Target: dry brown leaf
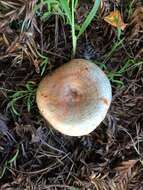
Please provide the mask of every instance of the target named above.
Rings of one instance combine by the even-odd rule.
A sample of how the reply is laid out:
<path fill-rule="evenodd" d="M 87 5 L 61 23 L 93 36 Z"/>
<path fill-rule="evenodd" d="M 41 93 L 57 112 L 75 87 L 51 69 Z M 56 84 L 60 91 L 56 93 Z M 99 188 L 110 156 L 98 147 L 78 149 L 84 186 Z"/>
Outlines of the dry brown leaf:
<path fill-rule="evenodd" d="M 136 58 L 143 59 L 143 50 L 142 46 L 143 32 L 143 6 L 138 6 L 135 10 L 132 16 L 130 24 L 130 29 L 128 37 L 128 40 L 132 48 L 133 53 L 135 50 L 135 54 L 134 52 Z"/>
<path fill-rule="evenodd" d="M 134 19 L 132 21 L 131 24 L 136 24 L 142 31 L 143 29 L 143 6 L 140 6 L 139 8 L 138 6 L 133 14 L 132 18 Z"/>
<path fill-rule="evenodd" d="M 132 27 L 130 38 L 134 38 L 136 36 L 141 35 L 139 34 L 143 33 L 143 6 L 139 7 L 137 7 L 133 14 L 131 23 L 130 24 Z"/>
<path fill-rule="evenodd" d="M 99 12 L 102 17 L 103 17 L 109 14 L 113 6 L 119 5 L 120 1 L 121 0 L 115 0 L 111 2 L 110 0 L 101 0 L 100 8 Z"/>
<path fill-rule="evenodd" d="M 100 173 L 99 175 L 97 175 L 93 174 L 90 178 L 91 178 L 91 183 L 95 186 L 96 190 L 109 190 L 108 186 L 109 188 L 108 183 L 106 183 L 105 179 L 104 181 L 104 176 L 101 177 Z"/>
<path fill-rule="evenodd" d="M 117 10 L 110 12 L 110 14 L 108 16 L 104 17 L 104 20 L 111 25 L 117 28 L 121 28 L 123 31 L 126 27 L 128 25 L 124 23 L 121 16 L 120 12 Z"/>
<path fill-rule="evenodd" d="M 135 57 L 140 59 L 143 58 L 143 48 L 141 48 L 138 52 Z"/>
<path fill-rule="evenodd" d="M 113 180 L 116 185 L 116 190 L 126 190 L 128 186 L 128 184 L 132 176 L 132 169 L 138 161 L 139 160 L 129 160 L 127 161 L 123 161 L 120 166 L 119 166 L 115 168 L 116 174 L 116 175 Z"/>
<path fill-rule="evenodd" d="M 29 0 L 31 1 L 25 0 L 27 1 L 17 0 L 12 0 L 14 1 L 9 0 L 3 1 L 4 0 L 0 1 L 0 7 L 1 11 L 0 16 L 0 43 L 1 47 L 4 47 L 1 52 L 2 56 L 0 59 L 10 56 L 11 58 L 11 56 L 15 57 L 16 61 L 20 57 L 21 61 L 28 58 L 35 66 L 38 71 L 38 64 L 36 60 L 35 62 L 35 58 L 37 61 L 37 56 L 36 52 L 37 48 L 35 41 L 35 30 L 33 30 L 37 27 L 36 24 L 36 20 L 34 15 L 33 8 L 36 2 L 36 1 Z M 16 21 L 18 29 L 17 27 L 16 29 L 11 28 L 11 24 Z M 21 17 L 23 21 L 22 26 L 19 24 L 21 21 Z M 29 23 L 31 24 L 26 24 Z"/>

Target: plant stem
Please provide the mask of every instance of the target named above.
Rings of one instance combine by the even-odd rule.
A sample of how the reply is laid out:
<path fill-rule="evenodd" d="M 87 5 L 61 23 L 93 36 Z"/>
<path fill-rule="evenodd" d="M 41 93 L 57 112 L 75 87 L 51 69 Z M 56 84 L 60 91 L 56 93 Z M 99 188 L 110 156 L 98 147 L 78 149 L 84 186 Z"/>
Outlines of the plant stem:
<path fill-rule="evenodd" d="M 71 23 L 72 21 L 71 25 L 72 24 L 71 26 L 72 30 L 72 41 L 73 51 L 72 54 L 73 52 L 72 56 L 74 57 L 76 52 L 77 38 L 75 34 L 75 18 L 74 14 L 76 13 L 74 13 L 75 11 L 74 7 L 75 8 L 74 0 L 72 0 L 72 12 L 71 10 L 72 14 L 72 18 Z"/>

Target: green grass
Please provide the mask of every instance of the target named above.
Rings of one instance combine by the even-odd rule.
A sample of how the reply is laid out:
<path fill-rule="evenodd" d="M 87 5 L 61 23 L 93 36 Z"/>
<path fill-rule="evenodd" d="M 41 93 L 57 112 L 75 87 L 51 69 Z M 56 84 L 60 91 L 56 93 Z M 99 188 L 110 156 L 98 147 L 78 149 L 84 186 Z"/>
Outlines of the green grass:
<path fill-rule="evenodd" d="M 108 61 L 111 59 L 115 52 L 122 51 L 120 50 L 124 47 L 124 43 L 125 37 L 123 37 L 121 31 L 117 31 L 117 38 L 113 43 L 109 52 L 106 53 L 103 58 L 104 58 L 102 62 L 97 62 L 101 69 L 105 70 L 106 73 L 109 79 L 112 83 L 114 85 L 118 88 L 120 88 L 124 86 L 124 82 L 121 80 L 127 71 L 131 73 L 138 67 L 143 64 L 143 61 L 138 61 L 134 58 L 127 54 L 126 58 L 124 60 L 119 67 L 115 70 L 109 69 L 107 65 Z"/>
<path fill-rule="evenodd" d="M 66 20 L 66 24 L 70 25 L 71 29 L 72 39 L 72 47 L 73 45 L 72 56 L 74 57 L 76 52 L 77 42 L 77 41 L 80 37 L 86 30 L 95 16 L 100 5 L 100 1 L 102 0 L 95 0 L 95 1 L 92 8 L 88 14 L 87 14 L 85 19 L 82 24 L 79 25 L 76 21 L 75 14 L 78 3 L 78 0 L 68 0 L 70 1 L 64 0 L 54 0 L 56 1 L 50 0 L 41 0 L 41 4 L 47 5 L 47 11 L 44 13 L 43 18 L 47 18 L 49 19 L 51 15 L 58 15 L 62 17 L 65 22 Z M 38 5 L 35 10 L 36 10 L 40 7 Z"/>
<path fill-rule="evenodd" d="M 139 66 L 143 65 L 143 61 L 137 61 L 137 60 L 133 58 L 128 57 L 126 58 L 125 58 L 122 64 L 122 65 L 115 70 L 109 68 L 107 64 L 106 66 L 106 62 L 94 61 L 95 65 L 96 64 L 105 72 L 112 84 L 118 88 L 120 88 L 124 87 L 124 83 L 122 79 L 125 74 L 128 73 L 128 76 L 131 76 L 135 69 L 141 67 Z"/>
<path fill-rule="evenodd" d="M 25 86 L 24 88 L 23 86 L 23 89 L 15 91 L 11 90 L 8 90 L 8 96 L 9 102 L 7 106 L 7 109 L 10 110 L 13 116 L 20 116 L 20 113 L 21 115 L 19 108 L 18 110 L 19 104 L 17 103 L 21 102 L 19 103 L 27 107 L 27 111 L 29 112 L 31 111 L 35 101 L 36 87 L 35 83 L 31 81 L 29 81 Z"/>
<path fill-rule="evenodd" d="M 40 69 L 40 75 L 43 76 L 46 72 L 47 66 L 48 68 L 49 62 L 48 57 L 47 57 L 43 55 L 37 51 L 37 53 L 39 57 L 41 60 L 40 67 L 39 65 Z"/>
<path fill-rule="evenodd" d="M 124 87 L 124 82 L 122 81 L 122 77 L 124 76 L 127 71 L 129 76 L 130 75 L 131 75 L 134 70 L 138 67 L 143 64 L 143 61 L 140 61 L 138 62 L 134 59 L 132 58 L 128 58 L 124 60 L 121 66 L 121 67 L 114 71 L 112 70 L 107 69 L 107 71 L 106 69 L 107 75 L 109 79 L 112 83 L 113 84 L 118 88 L 120 88 Z"/>
<path fill-rule="evenodd" d="M 19 148 L 17 148 L 14 155 L 8 160 L 4 161 L 6 162 L 1 166 L 3 167 L 0 167 L 0 179 L 3 178 L 4 175 L 7 169 L 9 169 L 9 167 L 12 167 L 13 163 L 16 162 L 17 158 L 19 154 Z"/>
<path fill-rule="evenodd" d="M 21 89 L 13 90 L 2 88 L 0 88 L 0 90 L 1 90 L 7 93 L 7 101 L 8 99 L 7 110 L 9 110 L 10 111 L 14 119 L 16 115 L 18 118 L 21 114 L 21 110 L 19 109 L 23 106 L 26 107 L 28 112 L 30 112 L 32 109 L 35 103 L 35 99 L 37 86 L 34 81 L 28 81 L 25 86 L 21 87 L 19 88 Z M 38 52 L 38 54 L 41 59 L 41 63 L 39 67 L 40 67 L 40 75 L 43 76 L 46 72 L 47 66 L 49 65 L 48 58 L 46 56 L 42 55 Z"/>
<path fill-rule="evenodd" d="M 124 38 L 121 39 L 116 41 L 115 41 L 112 46 L 110 51 L 106 54 L 103 56 L 105 57 L 103 62 L 102 63 L 102 64 L 106 64 L 107 61 L 112 57 L 115 52 L 119 50 L 120 52 L 120 49 L 123 45 Z"/>
<path fill-rule="evenodd" d="M 136 2 L 133 0 L 129 0 L 126 4 L 126 10 L 128 17 L 129 19 L 133 13 L 134 9 L 134 6 Z"/>

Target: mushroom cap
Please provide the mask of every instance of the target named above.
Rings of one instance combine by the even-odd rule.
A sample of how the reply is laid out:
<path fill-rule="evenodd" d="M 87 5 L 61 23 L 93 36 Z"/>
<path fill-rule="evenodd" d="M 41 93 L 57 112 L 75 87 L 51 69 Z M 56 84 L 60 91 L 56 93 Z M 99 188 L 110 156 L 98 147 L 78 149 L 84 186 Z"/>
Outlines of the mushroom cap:
<path fill-rule="evenodd" d="M 37 90 L 36 99 L 38 107 L 41 113 L 46 120 L 56 129 L 62 133 L 71 136 L 79 136 L 86 135 L 93 131 L 103 120 L 105 117 L 110 105 L 112 97 L 111 87 L 110 83 L 108 79 L 102 70 L 96 65 L 90 61 L 82 59 L 74 59 L 56 70 L 52 75 L 48 75 L 41 81 Z"/>

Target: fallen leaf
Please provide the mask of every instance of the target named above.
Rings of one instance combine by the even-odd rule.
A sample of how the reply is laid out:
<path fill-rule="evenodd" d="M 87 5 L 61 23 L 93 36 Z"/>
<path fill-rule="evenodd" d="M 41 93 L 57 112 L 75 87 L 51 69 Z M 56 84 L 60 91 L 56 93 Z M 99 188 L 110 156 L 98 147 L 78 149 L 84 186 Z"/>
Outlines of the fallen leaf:
<path fill-rule="evenodd" d="M 104 177 L 106 176 L 102 176 L 101 178 L 101 174 L 95 175 L 96 174 L 92 174 L 91 178 L 90 176 L 91 180 L 91 183 L 95 186 L 96 190 L 108 190 L 108 183 L 107 185 L 106 180 L 104 180 Z"/>
<path fill-rule="evenodd" d="M 132 171 L 132 170 L 137 162 L 139 161 L 137 160 L 127 160 L 129 161 L 124 161 L 120 164 L 121 165 L 115 168 L 116 174 L 115 178 L 113 179 L 115 184 L 116 184 L 116 190 L 126 190 L 128 187 L 129 182 L 132 178 L 132 176 L 133 176 L 135 172 Z"/>
<path fill-rule="evenodd" d="M 104 20 L 111 25 L 117 28 L 121 28 L 123 31 L 126 27 L 128 25 L 124 23 L 121 16 L 120 12 L 117 10 L 110 12 L 110 14 L 108 16 L 104 17 Z"/>

